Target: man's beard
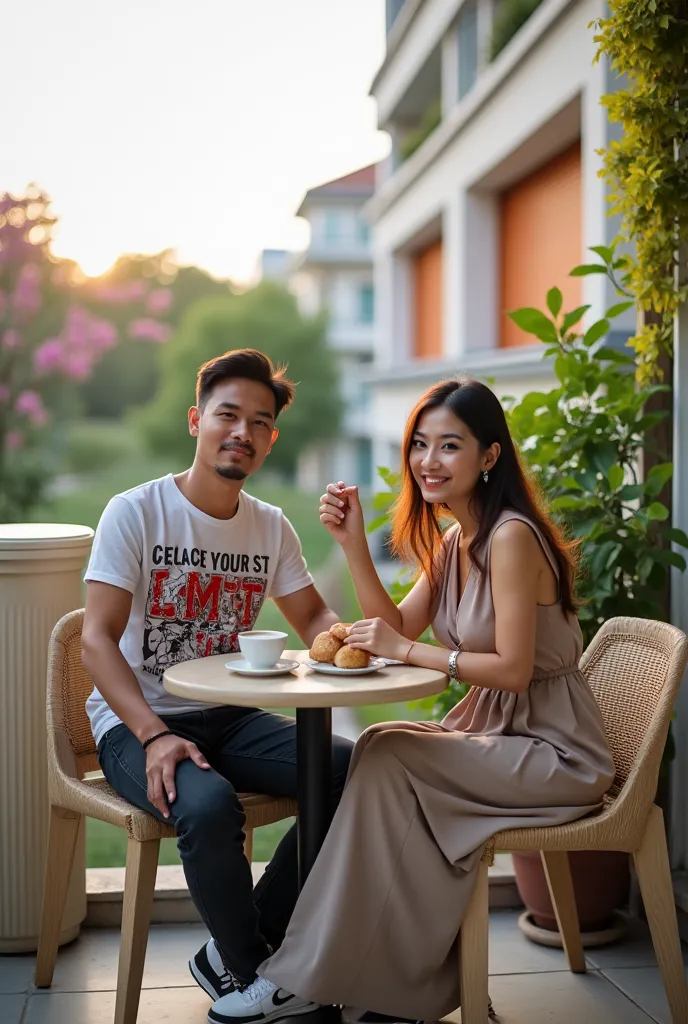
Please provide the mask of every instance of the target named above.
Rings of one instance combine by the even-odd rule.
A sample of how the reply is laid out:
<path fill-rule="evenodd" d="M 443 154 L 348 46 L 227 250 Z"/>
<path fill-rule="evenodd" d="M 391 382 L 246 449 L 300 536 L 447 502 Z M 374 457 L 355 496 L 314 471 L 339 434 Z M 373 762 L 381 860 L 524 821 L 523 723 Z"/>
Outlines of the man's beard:
<path fill-rule="evenodd" d="M 228 466 L 215 465 L 215 471 L 218 475 L 227 480 L 242 481 L 247 478 L 248 475 L 246 471 L 237 466 L 227 465 Z"/>

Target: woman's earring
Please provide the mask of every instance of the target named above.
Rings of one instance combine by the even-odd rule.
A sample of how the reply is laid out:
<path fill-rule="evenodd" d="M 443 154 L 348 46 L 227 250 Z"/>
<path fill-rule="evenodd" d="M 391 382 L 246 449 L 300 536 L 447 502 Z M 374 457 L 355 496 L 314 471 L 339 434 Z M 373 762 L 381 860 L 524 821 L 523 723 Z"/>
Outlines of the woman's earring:
<path fill-rule="evenodd" d="M 488 472 L 486 469 L 483 473 L 483 479 L 485 483 L 488 483 L 489 475 L 488 477 Z"/>

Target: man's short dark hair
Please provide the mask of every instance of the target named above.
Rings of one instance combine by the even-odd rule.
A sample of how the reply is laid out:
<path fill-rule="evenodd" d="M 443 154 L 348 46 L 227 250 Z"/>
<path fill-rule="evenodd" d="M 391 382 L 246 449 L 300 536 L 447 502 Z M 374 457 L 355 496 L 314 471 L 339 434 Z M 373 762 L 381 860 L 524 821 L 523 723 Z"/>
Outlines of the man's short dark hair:
<path fill-rule="evenodd" d="M 202 410 L 214 389 L 220 384 L 232 379 L 238 378 L 251 380 L 263 384 L 271 390 L 275 399 L 275 417 L 292 402 L 295 392 L 295 384 L 286 378 L 286 366 L 276 366 L 268 356 L 256 349 L 240 349 L 227 352 L 203 364 L 198 371 L 196 386 L 196 406 Z"/>

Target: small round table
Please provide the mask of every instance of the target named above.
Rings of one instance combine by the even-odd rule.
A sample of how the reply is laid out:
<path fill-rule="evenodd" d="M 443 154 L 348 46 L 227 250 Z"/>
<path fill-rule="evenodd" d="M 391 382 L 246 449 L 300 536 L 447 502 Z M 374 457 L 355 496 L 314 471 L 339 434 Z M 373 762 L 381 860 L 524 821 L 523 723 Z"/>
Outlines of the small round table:
<path fill-rule="evenodd" d="M 291 674 L 279 676 L 244 676 L 232 673 L 225 667 L 229 655 L 217 655 L 183 662 L 167 670 L 163 677 L 164 689 L 177 696 L 208 703 L 267 708 L 296 708 L 299 886 L 303 885 L 321 847 L 332 819 L 332 739 L 331 708 L 386 703 L 414 700 L 441 692 L 447 686 L 447 676 L 439 671 L 407 665 L 391 665 L 367 675 L 336 675 L 319 672 L 307 667 L 308 651 L 284 651 L 283 658 L 298 661 L 300 666 Z"/>

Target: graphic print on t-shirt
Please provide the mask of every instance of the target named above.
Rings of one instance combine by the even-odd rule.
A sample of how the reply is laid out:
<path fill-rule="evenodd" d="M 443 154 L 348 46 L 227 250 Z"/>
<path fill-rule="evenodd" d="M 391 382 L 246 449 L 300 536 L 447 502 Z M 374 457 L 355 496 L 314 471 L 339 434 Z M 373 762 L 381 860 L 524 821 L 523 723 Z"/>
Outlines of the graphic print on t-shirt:
<path fill-rule="evenodd" d="M 252 629 L 265 597 L 267 585 L 268 556 L 232 555 L 196 549 L 189 550 L 155 545 L 152 559 L 154 566 L 151 571 L 146 605 L 143 638 L 143 671 L 158 676 L 171 666 L 195 658 L 238 651 L 238 633 Z M 253 570 L 255 575 L 237 575 Z M 194 565 L 200 568 L 185 568 Z"/>

